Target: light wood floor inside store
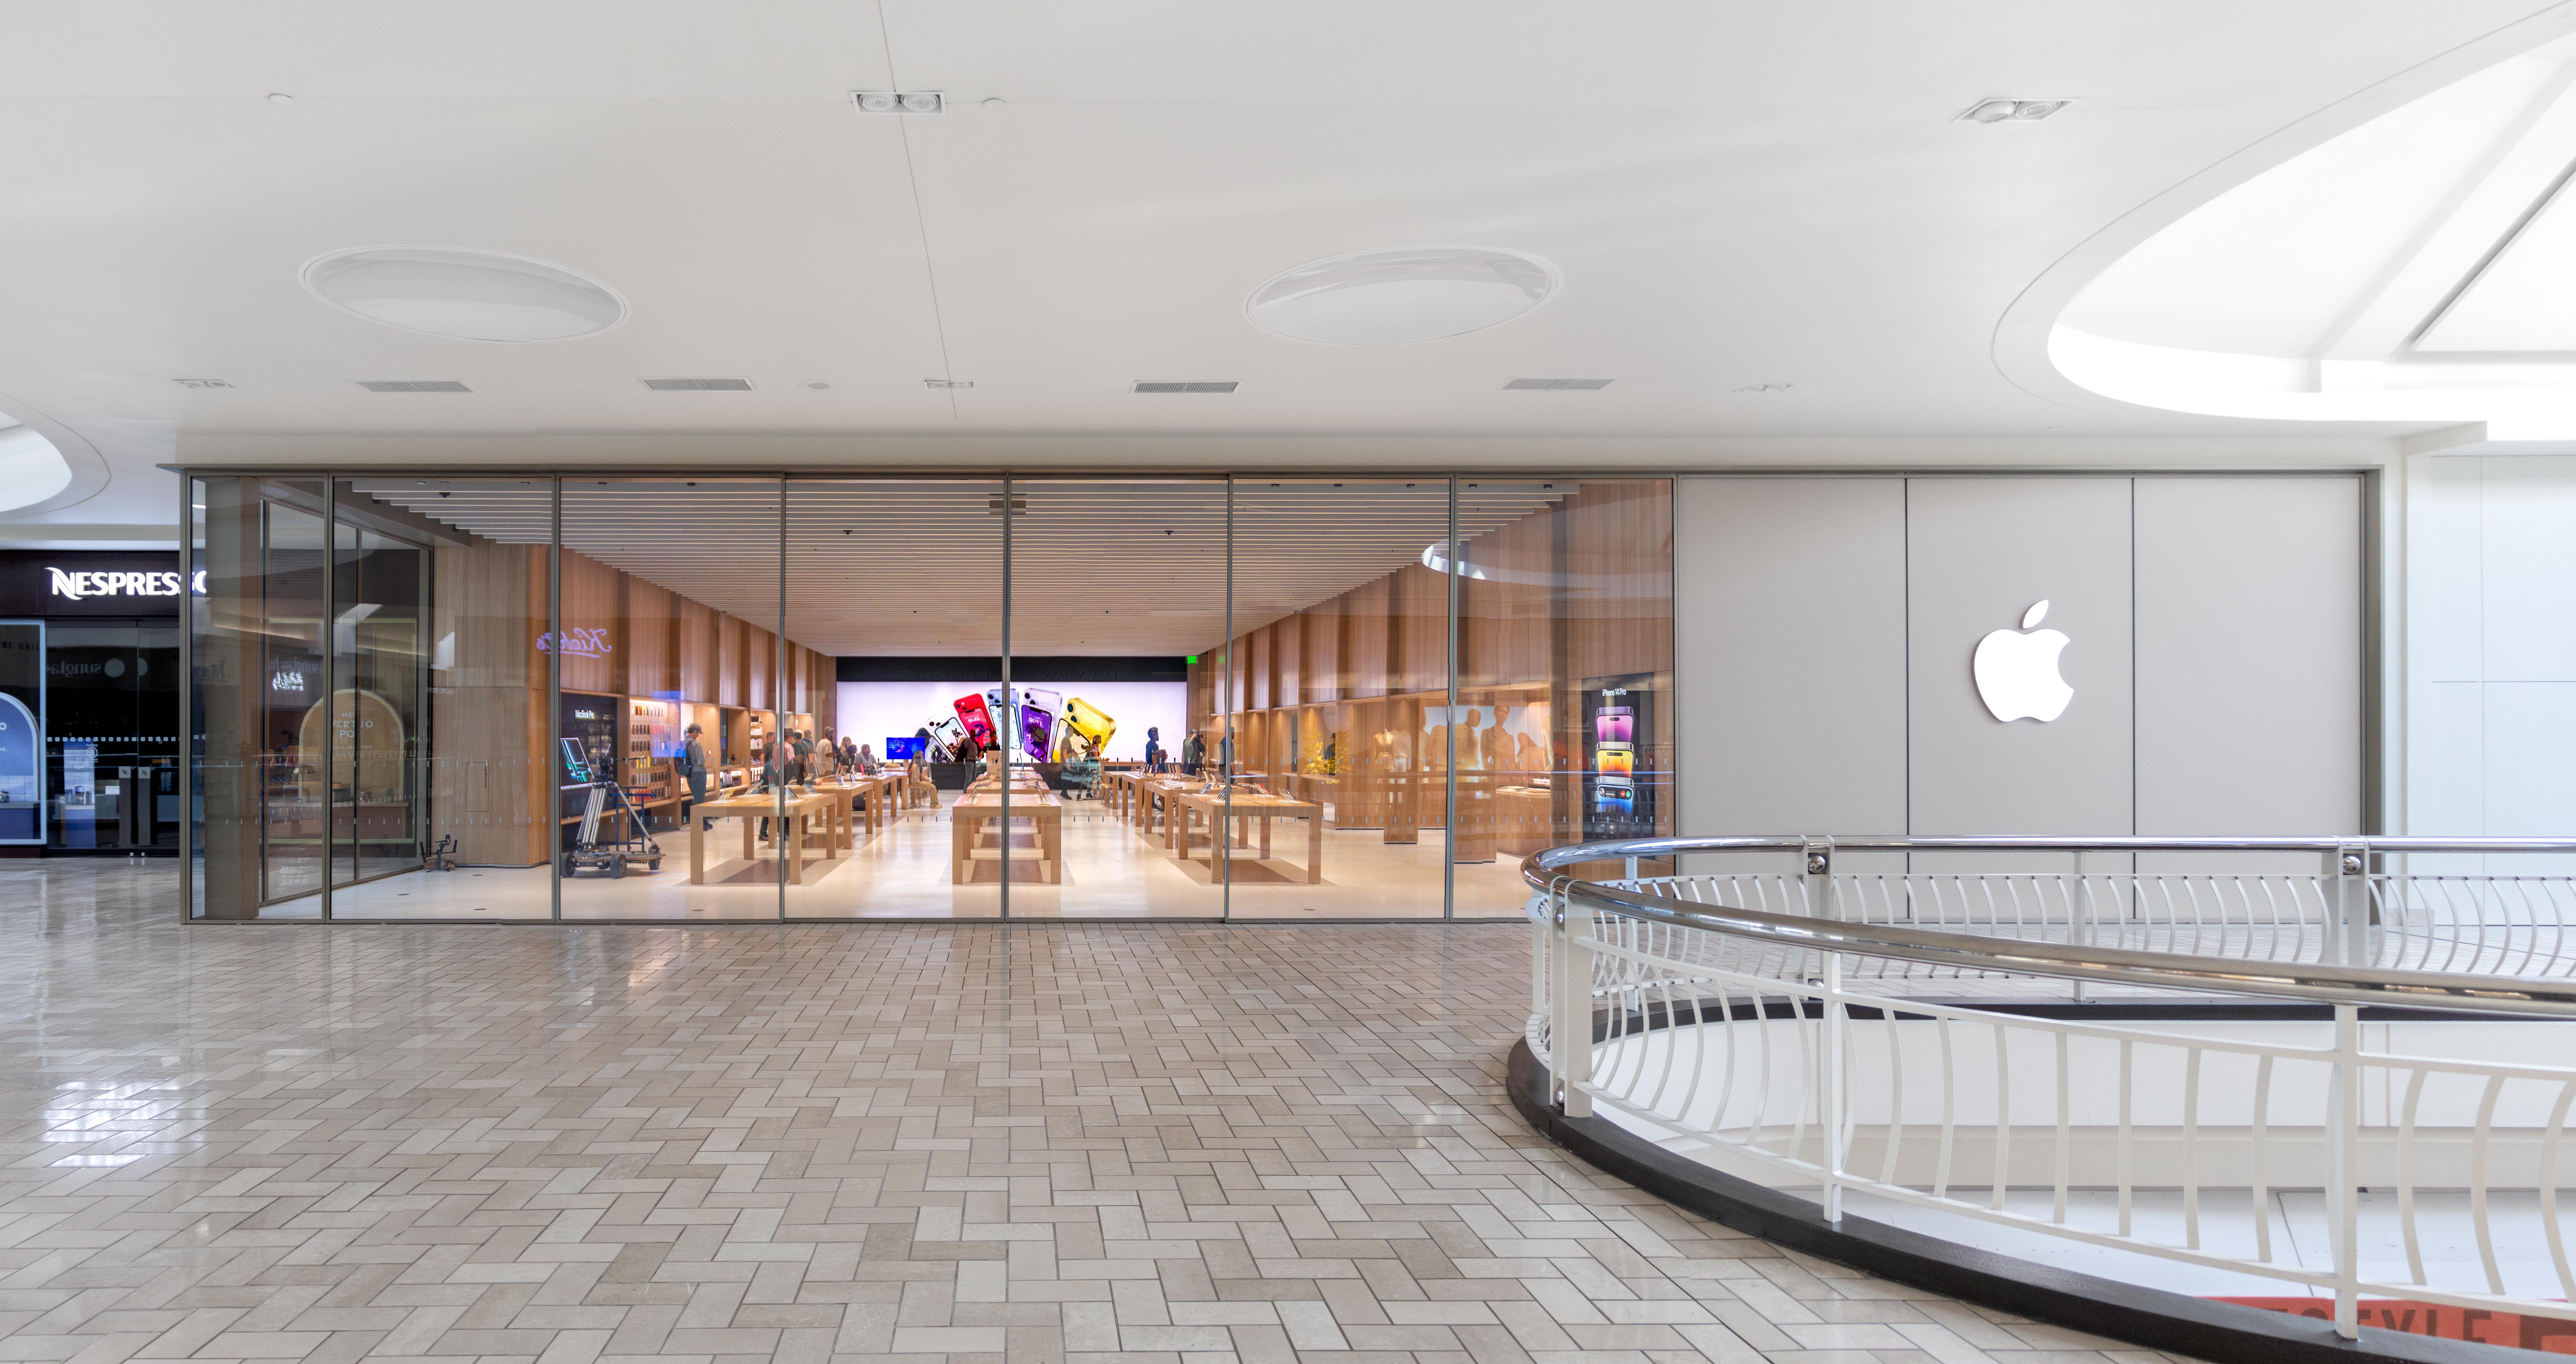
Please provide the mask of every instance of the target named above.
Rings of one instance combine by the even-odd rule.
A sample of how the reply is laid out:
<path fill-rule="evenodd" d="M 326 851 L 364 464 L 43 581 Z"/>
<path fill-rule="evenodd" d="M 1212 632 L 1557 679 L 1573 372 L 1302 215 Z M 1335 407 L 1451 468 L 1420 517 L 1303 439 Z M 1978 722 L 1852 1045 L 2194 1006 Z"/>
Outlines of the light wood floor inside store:
<path fill-rule="evenodd" d="M 1426 827 L 1412 845 L 1389 845 L 1377 829 L 1326 830 L 1321 884 L 1305 883 L 1306 835 L 1301 821 L 1277 821 L 1270 862 L 1238 849 L 1232 886 L 1216 884 L 1204 863 L 1183 864 L 1152 837 L 1115 818 L 1104 804 L 1071 802 L 1064 813 L 1065 871 L 1060 885 L 1017 880 L 1008 891 L 1013 918 L 1218 918 L 1231 909 L 1234 919 L 1437 919 L 1442 915 L 1444 832 Z M 803 884 L 785 888 L 788 918 L 998 918 L 1003 904 L 1000 884 L 953 885 L 947 792 L 941 808 L 909 810 L 834 860 L 808 860 Z M 688 885 L 690 832 L 656 833 L 664 857 L 659 873 L 634 868 L 621 880 L 590 871 L 562 883 L 564 919 L 762 920 L 777 917 L 780 898 L 773 865 L 743 862 L 739 827 L 725 821 L 712 830 L 706 884 Z M 548 870 L 538 866 L 407 873 L 336 890 L 333 917 L 478 920 L 544 919 L 550 915 Z M 1517 855 L 1456 867 L 1457 914 L 1463 918 L 1516 918 L 1528 893 L 1519 880 Z M 262 919 L 319 917 L 318 898 L 265 907 Z"/>

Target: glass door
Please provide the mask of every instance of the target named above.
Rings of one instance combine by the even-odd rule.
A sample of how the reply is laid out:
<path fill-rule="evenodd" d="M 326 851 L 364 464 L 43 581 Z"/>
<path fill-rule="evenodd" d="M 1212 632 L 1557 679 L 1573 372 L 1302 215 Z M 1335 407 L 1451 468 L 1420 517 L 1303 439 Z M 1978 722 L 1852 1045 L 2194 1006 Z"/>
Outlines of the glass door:
<path fill-rule="evenodd" d="M 1449 782 L 1449 486 L 1446 479 L 1237 478 L 1233 497 L 1232 642 L 1225 686 L 1238 755 L 1236 824 L 1241 841 L 1230 912 L 1236 919 L 1439 918 L 1444 914 Z"/>
<path fill-rule="evenodd" d="M 1236 707 L 1228 662 L 1228 511 L 1226 481 L 1206 478 L 1014 479 L 1010 483 L 1007 676 L 993 698 L 1002 706 L 1010 769 L 1010 912 L 1016 917 L 1219 918 L 1226 912 L 1227 888 L 1248 845 L 1229 803 L 1245 767 L 1230 720 Z"/>
<path fill-rule="evenodd" d="M 800 772 L 799 799 L 822 799 L 839 827 L 835 854 L 787 881 L 783 900 L 788 918 L 996 919 L 1024 888 L 1034 840 L 1003 813 L 1013 791 L 993 781 L 1011 726 L 1003 693 L 1008 509 L 999 479 L 796 479 L 786 484 L 784 632 L 792 645 L 824 660 L 795 710 L 815 749 Z"/>

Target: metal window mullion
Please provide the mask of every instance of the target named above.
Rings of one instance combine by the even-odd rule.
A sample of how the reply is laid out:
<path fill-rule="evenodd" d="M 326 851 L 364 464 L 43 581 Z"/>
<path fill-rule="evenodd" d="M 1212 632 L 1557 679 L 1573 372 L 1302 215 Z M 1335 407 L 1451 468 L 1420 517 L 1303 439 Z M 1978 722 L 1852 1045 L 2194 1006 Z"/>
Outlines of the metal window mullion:
<path fill-rule="evenodd" d="M 1005 920 L 1011 918 L 1012 848 L 1010 768 L 1013 747 L 1017 742 L 1017 724 L 1012 709 L 1012 627 L 1014 562 L 1015 480 L 1006 473 L 1001 482 L 1002 558 L 1002 588 L 1000 636 L 1000 666 L 1003 715 L 993 718 L 999 765 L 1000 917 Z M 971 882 L 973 842 L 969 841 L 968 875 Z"/>
<path fill-rule="evenodd" d="M 1443 727 L 1447 751 L 1443 762 L 1446 780 L 1445 845 L 1447 853 L 1443 869 L 1443 919 L 1455 919 L 1455 870 L 1460 857 L 1460 818 L 1457 771 L 1459 699 L 1458 676 L 1460 632 L 1459 611 L 1463 548 L 1460 543 L 1459 480 L 1454 476 L 1447 480 L 1446 576 L 1446 722 Z"/>
<path fill-rule="evenodd" d="M 1232 688 L 1235 641 L 1233 624 L 1235 551 L 1234 524 L 1236 476 L 1229 471 L 1225 480 L 1224 511 L 1224 560 L 1223 647 L 1220 657 L 1221 760 L 1235 757 L 1235 732 Z M 1220 919 L 1231 919 L 1231 798 L 1234 787 L 1231 760 L 1221 764 L 1220 803 L 1216 829 L 1212 830 L 1211 862 L 1219 871 Z M 1189 860 L 1186 826 L 1179 837 L 1183 862 Z"/>
<path fill-rule="evenodd" d="M 195 787 L 200 778 L 198 753 L 193 742 L 196 687 L 193 660 L 196 619 L 193 571 L 197 556 L 193 496 L 197 480 L 183 472 L 178 481 L 179 570 L 178 717 L 180 753 L 178 757 L 178 796 L 181 809 L 179 897 L 180 918 L 184 924 L 194 918 L 197 829 Z M 41 801 L 42 737 L 47 720 L 40 715 L 38 753 Z M 38 659 L 44 657 L 40 633 Z"/>
<path fill-rule="evenodd" d="M 782 779 L 789 774 L 786 764 L 777 760 L 775 749 L 785 732 L 786 705 L 789 695 L 784 675 L 786 656 L 785 628 L 788 520 L 786 481 L 782 474 L 778 483 L 777 594 L 774 610 L 772 685 L 772 762 Z M 773 853 L 778 862 L 776 915 L 781 924 L 786 920 L 788 878 L 791 865 L 802 866 L 804 840 L 811 830 L 797 829 L 794 850 L 789 849 L 788 783 L 782 780 L 774 790 Z M 831 819 L 825 821 L 826 847 L 833 836 Z M 791 762 L 795 753 L 791 744 L 788 757 Z"/>
<path fill-rule="evenodd" d="M 561 839 L 562 783 L 554 770 L 561 739 L 561 560 L 563 537 L 563 485 L 560 475 L 550 479 L 550 537 L 548 547 L 546 686 L 547 744 L 539 759 L 540 791 L 553 793 L 542 797 L 541 834 L 549 870 L 550 920 L 562 921 L 562 874 Z"/>
<path fill-rule="evenodd" d="M 336 598 L 336 516 L 335 475 L 327 470 L 323 475 L 323 510 L 321 606 L 317 626 L 322 664 L 322 689 L 325 721 L 321 760 L 324 813 L 322 846 L 321 919 L 327 923 L 333 921 L 337 814 L 334 788 L 338 698 L 336 635 L 333 627 Z"/>

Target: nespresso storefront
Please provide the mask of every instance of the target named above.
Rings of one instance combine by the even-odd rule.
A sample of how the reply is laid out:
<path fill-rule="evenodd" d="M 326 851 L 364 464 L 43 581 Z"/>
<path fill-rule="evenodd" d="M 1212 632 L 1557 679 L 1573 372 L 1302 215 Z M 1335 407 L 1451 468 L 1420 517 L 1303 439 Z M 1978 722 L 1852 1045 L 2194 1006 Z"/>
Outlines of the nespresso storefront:
<path fill-rule="evenodd" d="M 0 550 L 0 856 L 176 853 L 185 816 L 180 793 L 179 690 L 179 604 L 184 593 L 175 553 Z"/>

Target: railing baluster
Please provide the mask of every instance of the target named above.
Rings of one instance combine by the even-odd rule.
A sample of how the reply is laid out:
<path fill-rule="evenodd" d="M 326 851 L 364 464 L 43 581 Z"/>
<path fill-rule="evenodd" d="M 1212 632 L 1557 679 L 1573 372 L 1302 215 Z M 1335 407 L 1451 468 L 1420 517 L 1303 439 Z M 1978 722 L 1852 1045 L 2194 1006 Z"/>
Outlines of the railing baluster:
<path fill-rule="evenodd" d="M 2501 1295 L 2505 1290 L 2494 1245 L 2488 1193 L 2493 1114 L 2505 1080 L 2502 1075 L 2491 1075 L 2484 1089 L 2478 1109 L 2472 1149 L 2471 1186 L 2471 1211 L 2480 1257 L 2490 1293 Z"/>
<path fill-rule="evenodd" d="M 2428 1072 L 2423 1066 L 2412 1067 L 2401 1110 L 2398 1147 L 2399 1212 L 2403 1242 L 2407 1257 L 2412 1283 L 2419 1286 L 2427 1284 L 2416 1209 L 2415 1157 L 2417 1146 L 2415 1131 Z"/>
<path fill-rule="evenodd" d="M 2546 1126 L 2543 1140 L 2538 1207 L 2552 1266 L 2560 1285 L 2562 1300 L 2576 1301 L 2576 1272 L 2572 1272 L 2562 1233 L 2559 1200 L 2558 1162 L 2571 1101 L 2576 1101 L 2576 1078 L 2562 1085 Z"/>
<path fill-rule="evenodd" d="M 2268 1117 L 2275 1057 L 2267 1052 L 2258 1058 L 2253 1100 L 2250 1149 L 2248 1153 L 2251 1180 L 2250 1201 L 2258 1260 L 2267 1264 L 2273 1261 L 2270 1199 L 2264 1157 L 2268 1136 Z"/>

